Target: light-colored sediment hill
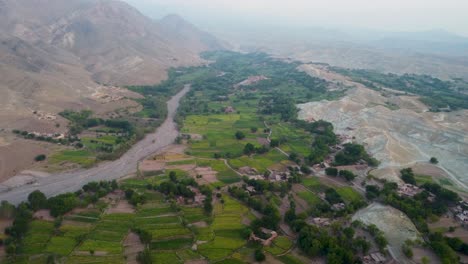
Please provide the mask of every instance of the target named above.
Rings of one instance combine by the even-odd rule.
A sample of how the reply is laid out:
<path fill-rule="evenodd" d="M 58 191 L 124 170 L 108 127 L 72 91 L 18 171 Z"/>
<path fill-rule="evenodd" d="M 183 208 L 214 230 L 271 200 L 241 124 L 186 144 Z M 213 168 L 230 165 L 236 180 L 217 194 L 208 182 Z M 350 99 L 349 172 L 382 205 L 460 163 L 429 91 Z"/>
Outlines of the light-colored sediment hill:
<path fill-rule="evenodd" d="M 386 206 L 378 203 L 374 203 L 356 212 L 352 219 L 353 221 L 358 220 L 367 225 L 374 224 L 383 232 L 389 243 L 388 248 L 392 256 L 400 262 L 398 263 L 413 263 L 404 257 L 401 247 L 406 240 L 415 240 L 421 238 L 419 233 L 414 225 L 406 215 L 400 211 L 390 206 Z"/>
<path fill-rule="evenodd" d="M 339 75 L 330 72 L 319 66 L 308 65 L 301 68 L 307 72 L 328 79 L 342 82 L 356 87 L 349 90 L 346 96 L 336 101 L 329 101 L 313 102 L 300 105 L 299 119 L 312 120 L 322 119 L 332 122 L 338 134 L 347 134 L 353 136 L 357 142 L 363 143 L 370 152 L 383 163 L 372 174 L 388 179 L 399 180 L 398 173 L 399 169 L 421 163 L 427 163 L 430 157 L 437 157 L 440 162 L 438 166 L 444 170 L 449 177 L 460 186 L 465 188 L 468 183 L 468 136 L 468 110 L 445 113 L 438 113 L 428 112 L 425 106 L 418 101 L 416 96 L 398 96 L 390 91 L 383 93 L 365 88 L 363 85 L 354 83 Z M 434 166 L 429 164 L 424 165 L 419 164 L 419 166 Z"/>

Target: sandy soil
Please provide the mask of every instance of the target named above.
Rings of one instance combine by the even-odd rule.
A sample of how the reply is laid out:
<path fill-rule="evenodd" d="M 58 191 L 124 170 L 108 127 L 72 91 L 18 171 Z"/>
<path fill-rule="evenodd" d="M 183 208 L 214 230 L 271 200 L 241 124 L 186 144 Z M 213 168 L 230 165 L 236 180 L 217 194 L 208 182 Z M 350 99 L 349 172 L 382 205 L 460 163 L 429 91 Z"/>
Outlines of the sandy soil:
<path fill-rule="evenodd" d="M 137 258 L 138 253 L 144 250 L 145 246 L 142 244 L 138 235 L 132 232 L 130 232 L 124 240 L 123 242 L 124 250 L 124 255 L 127 261 L 127 264 L 136 264 L 138 263 Z"/>

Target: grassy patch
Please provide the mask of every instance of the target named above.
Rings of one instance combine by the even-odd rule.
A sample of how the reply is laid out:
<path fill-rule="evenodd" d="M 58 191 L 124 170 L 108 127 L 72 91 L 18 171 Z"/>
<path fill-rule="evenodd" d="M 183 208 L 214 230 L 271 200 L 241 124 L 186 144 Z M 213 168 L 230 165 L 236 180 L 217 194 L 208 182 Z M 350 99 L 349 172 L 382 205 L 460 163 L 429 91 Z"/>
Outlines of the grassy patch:
<path fill-rule="evenodd" d="M 179 259 L 179 258 L 175 252 L 157 251 L 153 251 L 151 252 L 152 258 L 152 262 L 155 264 L 169 264 L 167 263 L 173 264 L 182 263 L 181 259 Z"/>
<path fill-rule="evenodd" d="M 158 250 L 167 250 L 184 248 L 189 247 L 191 246 L 193 239 L 191 238 L 175 238 L 177 239 L 167 240 L 154 241 L 150 244 L 151 249 Z"/>
<path fill-rule="evenodd" d="M 94 251 L 103 251 L 108 253 L 109 254 L 121 254 L 122 252 L 122 246 L 120 242 L 99 241 L 97 240 L 87 240 L 79 247 L 78 251 L 88 251 L 86 252 Z"/>
<path fill-rule="evenodd" d="M 76 240 L 72 238 L 66 237 L 52 237 L 48 245 L 46 251 L 52 253 L 60 255 L 65 256 L 71 253 L 71 252 L 74 248 L 76 244 Z"/>
<path fill-rule="evenodd" d="M 348 203 L 351 202 L 359 202 L 363 200 L 363 199 L 362 195 L 351 187 L 338 187 L 340 188 L 336 188 L 336 190 L 343 200 Z"/>
<path fill-rule="evenodd" d="M 84 150 L 65 150 L 51 156 L 50 158 L 50 162 L 53 163 L 59 163 L 68 162 L 75 163 L 81 165 L 85 167 L 88 167 L 92 165 L 96 162 L 96 158 L 94 157 L 92 153 Z"/>
<path fill-rule="evenodd" d="M 298 196 L 305 201 L 306 201 L 309 206 L 313 206 L 317 205 L 321 203 L 321 199 L 318 196 L 311 192 L 308 191 L 298 192 Z"/>
<path fill-rule="evenodd" d="M 285 264 L 303 264 L 303 262 L 297 258 L 289 254 L 286 255 L 278 257 L 279 260 Z"/>
<path fill-rule="evenodd" d="M 321 183 L 317 177 L 311 177 L 303 179 L 302 184 L 309 189 L 315 192 L 320 192 L 324 191 L 327 187 L 323 184 Z"/>

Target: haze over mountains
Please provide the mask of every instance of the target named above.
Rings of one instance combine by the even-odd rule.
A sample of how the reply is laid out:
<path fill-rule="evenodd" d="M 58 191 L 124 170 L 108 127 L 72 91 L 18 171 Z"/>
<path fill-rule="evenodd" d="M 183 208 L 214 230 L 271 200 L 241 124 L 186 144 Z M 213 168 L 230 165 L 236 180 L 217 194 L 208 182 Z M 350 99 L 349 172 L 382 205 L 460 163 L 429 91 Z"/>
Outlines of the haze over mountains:
<path fill-rule="evenodd" d="M 155 22 L 124 2 L 109 0 L 92 1 L 88 0 L 0 0 L 0 88 L 2 92 L 0 121 L 1 125 L 20 120 L 31 121 L 31 110 L 38 110 L 55 113 L 66 108 L 84 107 L 99 108 L 99 104 L 88 99 L 90 94 L 95 93 L 98 83 L 121 86 L 158 83 L 165 78 L 167 69 L 171 67 L 197 65 L 203 63 L 199 56 L 200 52 L 212 49 L 222 49 L 225 45 L 214 37 L 200 30 L 176 15 L 172 15 Z"/>

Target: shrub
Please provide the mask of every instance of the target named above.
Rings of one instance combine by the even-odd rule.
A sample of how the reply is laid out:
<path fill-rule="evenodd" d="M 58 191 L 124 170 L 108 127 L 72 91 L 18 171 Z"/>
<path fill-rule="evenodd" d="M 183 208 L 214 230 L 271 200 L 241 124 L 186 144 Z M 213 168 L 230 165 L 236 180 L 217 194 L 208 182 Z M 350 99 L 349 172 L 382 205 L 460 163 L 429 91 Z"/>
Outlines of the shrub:
<path fill-rule="evenodd" d="M 37 155 L 35 158 L 36 163 L 37 162 L 44 161 L 46 159 L 46 155 L 44 154 L 39 154 L 41 155 Z"/>
<path fill-rule="evenodd" d="M 235 134 L 236 139 L 241 140 L 245 138 L 245 134 L 241 131 L 237 131 Z"/>
<path fill-rule="evenodd" d="M 330 167 L 325 169 L 326 175 L 331 176 L 337 176 L 338 174 L 338 169 L 333 167 Z"/>
<path fill-rule="evenodd" d="M 263 252 L 261 251 L 263 250 L 257 249 L 255 252 L 254 257 L 255 255 L 255 260 L 259 262 L 260 262 L 264 261 L 266 257 L 265 256 Z"/>

